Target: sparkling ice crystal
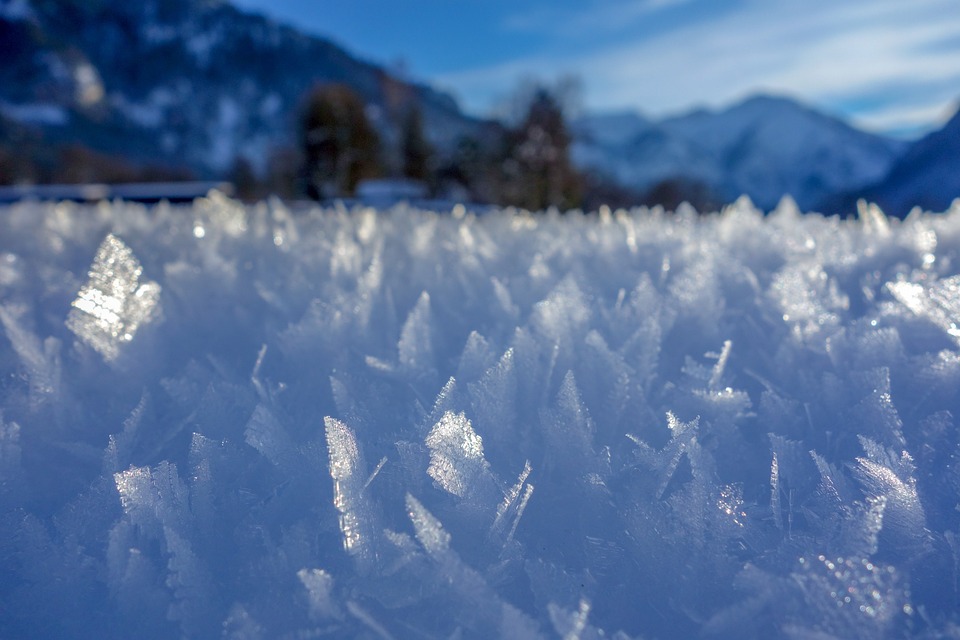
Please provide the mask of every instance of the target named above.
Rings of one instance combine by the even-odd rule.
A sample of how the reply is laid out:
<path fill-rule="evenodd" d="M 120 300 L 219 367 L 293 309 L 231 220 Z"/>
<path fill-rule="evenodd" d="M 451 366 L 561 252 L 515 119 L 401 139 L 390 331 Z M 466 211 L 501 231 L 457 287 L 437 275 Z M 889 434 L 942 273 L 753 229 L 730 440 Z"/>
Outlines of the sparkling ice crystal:
<path fill-rule="evenodd" d="M 161 289 L 157 283 L 150 281 L 141 281 L 142 266 L 129 247 L 113 234 L 109 234 L 101 244 L 88 274 L 89 278 L 73 302 L 67 325 L 79 338 L 97 351 L 108 361 L 116 359 L 123 345 L 131 341 L 141 325 L 151 320 L 157 312 Z"/>

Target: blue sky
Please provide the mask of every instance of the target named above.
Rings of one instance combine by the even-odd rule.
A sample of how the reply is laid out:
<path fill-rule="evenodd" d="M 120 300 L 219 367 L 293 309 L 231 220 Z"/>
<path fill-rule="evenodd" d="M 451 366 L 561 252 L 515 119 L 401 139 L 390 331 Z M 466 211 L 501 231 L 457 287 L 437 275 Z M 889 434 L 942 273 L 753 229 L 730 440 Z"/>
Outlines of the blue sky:
<path fill-rule="evenodd" d="M 635 109 L 654 117 L 676 114 L 699 106 L 722 107 L 758 91 L 787 95 L 876 131 L 916 134 L 942 124 L 960 102 L 960 4 L 955 0 L 234 0 L 239 7 L 257 11 L 334 40 L 359 57 L 389 66 L 402 62 L 409 76 L 451 92 L 467 111 L 488 116 L 525 77 L 551 81 L 567 73 L 581 79 L 584 107 L 596 111 Z"/>

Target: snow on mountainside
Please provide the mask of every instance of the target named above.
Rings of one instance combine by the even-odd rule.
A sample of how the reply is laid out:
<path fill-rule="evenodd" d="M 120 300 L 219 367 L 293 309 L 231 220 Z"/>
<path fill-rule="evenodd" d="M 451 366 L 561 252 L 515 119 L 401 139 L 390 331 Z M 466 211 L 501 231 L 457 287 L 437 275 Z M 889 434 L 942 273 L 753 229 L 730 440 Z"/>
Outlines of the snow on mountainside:
<path fill-rule="evenodd" d="M 599 173 L 626 187 L 643 190 L 665 180 L 681 177 L 711 185 L 717 184 L 723 177 L 722 168 L 708 150 L 683 138 L 671 135 L 657 123 L 637 116 L 634 120 L 622 114 L 614 120 L 606 117 L 586 116 L 573 124 L 574 142 L 572 150 L 573 160 L 580 168 Z M 616 126 L 623 127 L 619 133 Z"/>
<path fill-rule="evenodd" d="M 617 139 L 608 120 L 585 118 L 576 124 L 575 158 L 579 164 L 605 173 L 626 186 L 644 190 L 664 179 L 683 177 L 701 181 L 727 202 L 746 192 L 761 207 L 772 208 L 784 194 L 791 194 L 802 208 L 812 207 L 830 193 L 874 182 L 884 175 L 906 144 L 853 129 L 849 125 L 784 98 L 761 96 L 752 98 L 721 111 L 703 110 L 657 122 L 620 117 L 624 134 Z"/>
<path fill-rule="evenodd" d="M 584 139 L 596 144 L 606 146 L 616 145 L 641 134 L 654 126 L 653 122 L 634 111 L 621 111 L 615 112 L 591 114 L 580 118 L 571 123 L 571 131 L 576 139 Z"/>
<path fill-rule="evenodd" d="M 461 134 L 479 131 L 481 123 L 462 114 L 452 99 L 432 89 L 393 78 L 380 67 L 358 60 L 328 40 L 309 36 L 258 15 L 245 13 L 220 0 L 101 0 L 93 3 L 86 0 L 0 0 L 0 39 L 5 53 L 0 75 L 0 127 L 16 133 L 18 127 L 43 125 L 47 140 L 81 143 L 104 153 L 124 155 L 132 159 L 185 163 L 201 175 L 222 174 L 239 155 L 260 167 L 275 147 L 293 143 L 294 115 L 305 92 L 317 82 L 343 82 L 351 85 L 371 107 L 371 114 L 387 140 L 396 135 L 386 114 L 393 103 L 412 96 L 422 107 L 428 137 L 441 149 L 451 147 Z M 33 112 L 64 114 L 59 120 L 22 117 Z"/>
<path fill-rule="evenodd" d="M 904 216 L 915 206 L 935 210 L 947 208 L 954 199 L 960 197 L 960 109 L 942 129 L 926 136 L 912 145 L 894 166 L 884 179 L 860 195 L 878 203 L 891 214 Z"/>

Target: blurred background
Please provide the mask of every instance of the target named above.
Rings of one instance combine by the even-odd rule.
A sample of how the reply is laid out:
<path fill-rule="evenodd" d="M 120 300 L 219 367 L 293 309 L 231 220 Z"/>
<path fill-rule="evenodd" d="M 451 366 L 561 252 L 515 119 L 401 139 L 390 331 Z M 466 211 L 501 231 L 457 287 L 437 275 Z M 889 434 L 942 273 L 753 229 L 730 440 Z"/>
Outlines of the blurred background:
<path fill-rule="evenodd" d="M 233 0 L 0 0 L 0 186 L 0 200 L 37 192 L 35 185 L 159 185 L 147 195 L 190 193 L 182 185 L 230 182 L 239 198 L 354 198 L 379 204 L 404 199 L 513 205 L 535 210 L 659 204 L 672 209 L 684 201 L 710 211 L 746 193 L 761 209 L 770 210 L 787 194 L 804 210 L 850 214 L 860 197 L 875 201 L 891 214 L 904 217 L 914 206 L 943 211 L 960 193 L 960 14 L 954 0 L 761 1 L 655 0 L 404 0 Z"/>

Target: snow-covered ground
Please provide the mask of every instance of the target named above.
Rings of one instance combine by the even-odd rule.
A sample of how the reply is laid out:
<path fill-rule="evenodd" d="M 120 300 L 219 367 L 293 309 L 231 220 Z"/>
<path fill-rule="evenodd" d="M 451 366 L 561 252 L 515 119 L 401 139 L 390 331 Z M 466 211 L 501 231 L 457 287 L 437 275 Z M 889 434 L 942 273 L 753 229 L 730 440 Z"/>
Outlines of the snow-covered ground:
<path fill-rule="evenodd" d="M 945 214 L 916 213 L 900 222 L 866 207 L 857 221 L 802 215 L 787 202 L 766 218 L 744 200 L 715 215 L 639 210 L 582 215 L 446 212 L 329 208 L 292 212 L 276 201 L 246 207 L 215 193 L 190 207 L 27 203 L 0 208 L 0 638 L 417 638 L 938 637 L 957 633 L 960 553 L 960 438 L 960 203 Z"/>

